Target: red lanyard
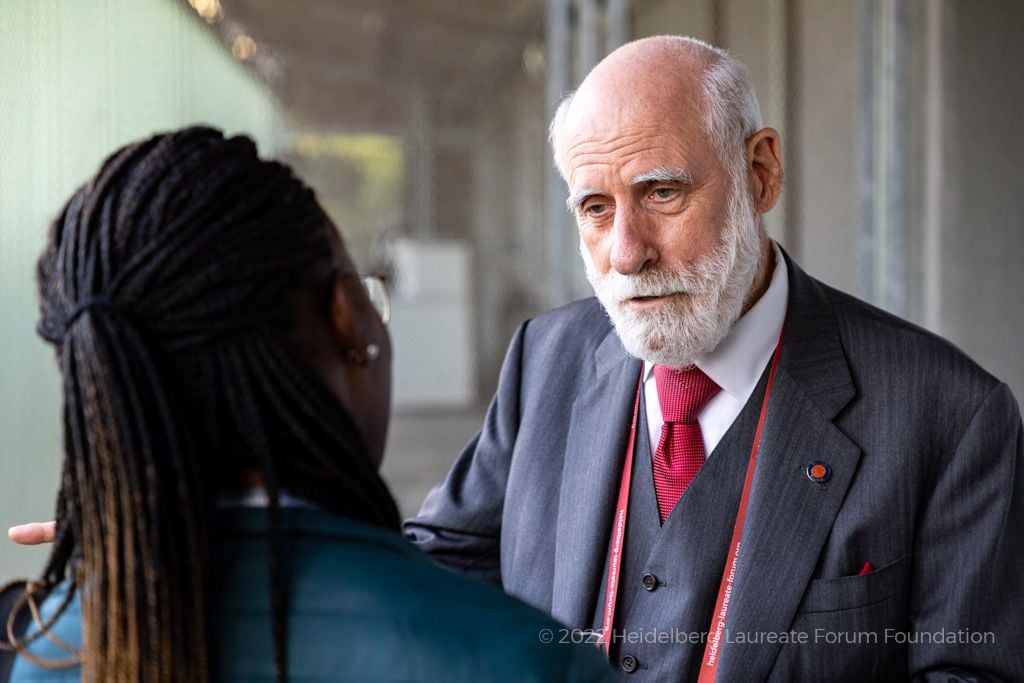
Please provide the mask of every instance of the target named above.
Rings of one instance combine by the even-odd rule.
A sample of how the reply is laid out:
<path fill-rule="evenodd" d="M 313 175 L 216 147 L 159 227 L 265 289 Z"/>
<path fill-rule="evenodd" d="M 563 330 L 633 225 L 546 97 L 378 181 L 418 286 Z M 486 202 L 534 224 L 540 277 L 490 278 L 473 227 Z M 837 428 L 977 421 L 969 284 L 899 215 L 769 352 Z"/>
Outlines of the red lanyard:
<path fill-rule="evenodd" d="M 614 618 L 625 533 L 634 450 L 635 446 L 643 376 L 642 373 L 637 391 L 630 436 L 628 443 L 618 499 L 610 543 L 611 553 L 609 560 L 605 606 L 601 636 L 607 654 L 610 647 L 608 635 L 612 633 Z"/>
<path fill-rule="evenodd" d="M 772 386 L 782 348 L 782 332 L 774 352 L 750 455 L 741 496 L 732 533 L 730 548 L 721 580 L 703 657 L 698 683 L 713 683 L 725 643 L 723 636 L 735 577 L 746 514 Z M 635 447 L 643 377 L 641 376 L 636 398 L 630 436 L 628 444 L 610 543 L 611 549 L 602 630 L 602 641 L 607 653 L 610 647 L 620 575 Z"/>

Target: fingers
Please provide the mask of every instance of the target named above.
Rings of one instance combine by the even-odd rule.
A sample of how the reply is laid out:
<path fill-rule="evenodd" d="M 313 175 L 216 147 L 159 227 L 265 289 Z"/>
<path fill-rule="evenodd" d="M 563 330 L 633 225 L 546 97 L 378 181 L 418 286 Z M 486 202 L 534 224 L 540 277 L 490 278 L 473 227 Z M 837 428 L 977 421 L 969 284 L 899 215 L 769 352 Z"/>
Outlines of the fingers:
<path fill-rule="evenodd" d="M 42 523 L 30 523 L 11 527 L 8 531 L 8 535 L 13 542 L 23 545 L 36 545 L 46 543 L 52 543 L 55 539 L 55 529 L 56 523 L 53 521 Z"/>

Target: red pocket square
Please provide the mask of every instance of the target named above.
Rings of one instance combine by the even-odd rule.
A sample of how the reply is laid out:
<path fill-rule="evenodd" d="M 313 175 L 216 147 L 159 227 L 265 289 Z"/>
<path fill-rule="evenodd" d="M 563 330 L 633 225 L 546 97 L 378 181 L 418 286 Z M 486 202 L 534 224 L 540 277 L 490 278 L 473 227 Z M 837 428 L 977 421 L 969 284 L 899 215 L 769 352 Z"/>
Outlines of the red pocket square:
<path fill-rule="evenodd" d="M 871 573 L 874 569 L 874 568 L 871 562 L 865 562 L 865 563 L 858 573 L 858 575 L 865 575 Z"/>

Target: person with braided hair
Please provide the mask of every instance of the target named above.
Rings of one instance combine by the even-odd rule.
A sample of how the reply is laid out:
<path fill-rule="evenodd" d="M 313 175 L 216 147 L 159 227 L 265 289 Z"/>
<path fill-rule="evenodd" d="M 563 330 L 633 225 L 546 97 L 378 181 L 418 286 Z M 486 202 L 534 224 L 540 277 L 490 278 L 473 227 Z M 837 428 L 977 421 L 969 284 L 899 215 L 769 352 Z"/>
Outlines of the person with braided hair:
<path fill-rule="evenodd" d="M 70 200 L 55 221 L 39 263 L 40 335 L 54 346 L 63 381 L 64 456 L 52 553 L 40 579 L 10 583 L 3 591 L 14 605 L 1 631 L 0 648 L 18 653 L 11 681 L 167 681 L 245 680 L 420 681 L 602 681 L 614 676 L 594 647 L 560 644 L 558 624 L 493 588 L 439 569 L 400 535 L 399 511 L 378 472 L 388 425 L 391 350 L 388 334 L 335 229 L 305 185 L 280 163 L 260 159 L 251 140 L 197 127 L 151 137 L 116 151 Z M 18 619 L 36 622 L 19 634 Z"/>

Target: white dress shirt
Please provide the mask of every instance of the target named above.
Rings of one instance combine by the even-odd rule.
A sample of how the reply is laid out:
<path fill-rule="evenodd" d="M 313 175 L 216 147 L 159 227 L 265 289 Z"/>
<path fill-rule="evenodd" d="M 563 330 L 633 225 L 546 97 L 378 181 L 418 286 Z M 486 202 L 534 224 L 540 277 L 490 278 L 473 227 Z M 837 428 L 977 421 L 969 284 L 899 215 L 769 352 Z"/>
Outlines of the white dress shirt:
<path fill-rule="evenodd" d="M 694 364 L 722 389 L 707 404 L 698 417 L 705 446 L 705 454 L 709 456 L 741 411 L 755 388 L 776 347 L 785 317 L 788 298 L 788 269 L 778 246 L 772 242 L 775 258 L 775 266 L 769 286 L 757 302 L 741 317 L 714 351 L 697 358 Z M 644 385 L 645 407 L 652 459 L 659 443 L 663 422 L 652 364 L 644 361 Z"/>

